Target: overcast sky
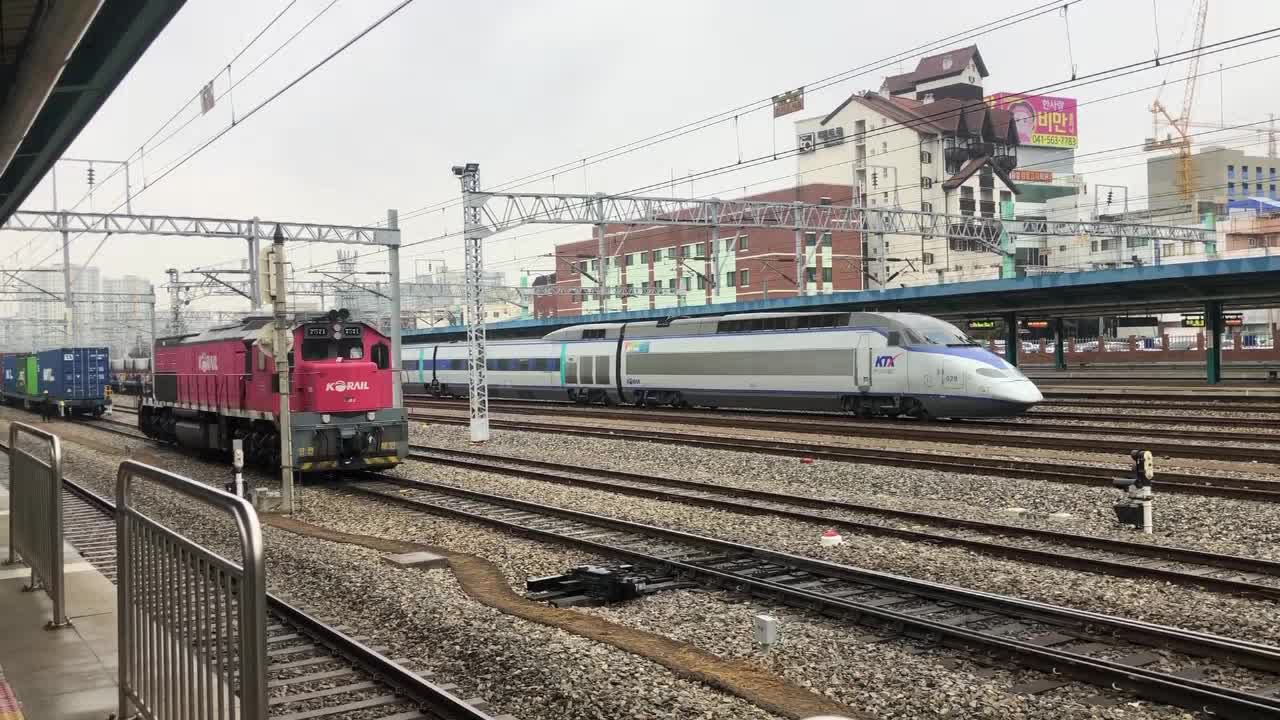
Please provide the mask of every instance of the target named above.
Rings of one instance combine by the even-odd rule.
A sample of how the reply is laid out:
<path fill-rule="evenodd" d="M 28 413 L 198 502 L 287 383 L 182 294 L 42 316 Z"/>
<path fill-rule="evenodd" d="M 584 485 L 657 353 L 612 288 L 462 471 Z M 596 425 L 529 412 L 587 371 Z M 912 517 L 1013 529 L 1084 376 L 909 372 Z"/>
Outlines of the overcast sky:
<path fill-rule="evenodd" d="M 446 3 L 418 0 L 329 64 L 136 198 L 133 211 L 371 225 L 395 207 L 403 214 L 459 196 L 450 165 L 478 161 L 485 187 L 559 165 L 870 63 L 1035 6 L 1028 1 L 965 5 L 946 0 L 912 0 L 898 3 L 713 1 L 636 3 L 571 1 Z M 134 190 L 230 123 L 233 106 L 238 117 L 395 5 L 391 0 L 341 0 L 208 113 L 136 162 L 138 147 L 214 75 L 216 90 L 225 91 L 227 63 L 288 0 L 190 0 L 74 143 L 67 156 L 118 159 L 132 155 Z M 1069 10 L 1070 40 L 1060 11 L 975 38 L 990 71 L 987 92 L 1022 90 L 1071 79 L 1073 59 L 1079 76 L 1152 58 L 1158 45 L 1164 54 L 1190 47 L 1190 0 L 1143 0 L 1083 0 Z M 682 176 L 794 146 L 791 117 L 776 121 L 759 111 L 668 143 L 556 175 L 555 191 L 620 192 L 676 178 L 675 193 L 729 197 L 789 185 L 795 162 L 790 158 L 710 179 L 680 183 Z M 141 273 L 161 283 L 165 268 L 239 264 L 244 244 L 220 240 L 111 237 L 94 258 L 105 274 Z M 1280 110 L 1276 59 L 1201 78 L 1193 117 L 1203 121 L 1254 122 Z M 1132 145 L 1150 133 L 1150 90 L 1080 107 L 1080 154 Z M 583 234 L 535 227 L 495 237 L 486 247 L 487 263 L 514 281 L 522 269 L 550 271 L 552 243 Z M 1205 44 L 1280 25 L 1280 2 L 1220 0 L 1211 5 Z M 1162 97 L 1177 113 L 1186 65 L 1181 64 L 1110 81 L 1052 92 L 1085 102 L 1171 79 Z M 278 23 L 231 66 L 231 78 L 241 78 L 331 1 L 297 0 Z M 1145 195 L 1144 157 L 1131 150 L 1078 166 L 1092 181 L 1125 184 L 1135 198 Z M 883 74 L 913 69 L 914 57 L 808 95 L 806 114 L 825 113 L 853 91 L 878 88 Z M 402 261 L 406 277 L 442 258 L 461 269 L 460 239 L 452 238 L 408 248 Z M 403 221 L 405 244 L 460 228 L 460 211 L 452 206 Z M 58 250 L 55 239 L 6 232 L 0 240 L 6 253 L 22 247 L 18 262 L 33 263 Z M 1280 54 L 1280 39 L 1203 59 L 1200 71 Z M 83 165 L 59 165 L 59 205 L 71 207 L 87 190 Z M 77 209 L 110 210 L 124 200 L 119 176 L 101 184 Z M 332 260 L 336 246 L 291 247 L 295 269 Z M 25 203 L 30 210 L 53 205 L 48 179 Z M 75 240 L 73 263 L 92 254 L 98 238 Z M 199 112 L 198 103 L 188 107 L 161 137 Z M 384 269 L 382 257 L 362 263 L 362 269 Z M 552 190 L 550 179 L 526 189 Z"/>

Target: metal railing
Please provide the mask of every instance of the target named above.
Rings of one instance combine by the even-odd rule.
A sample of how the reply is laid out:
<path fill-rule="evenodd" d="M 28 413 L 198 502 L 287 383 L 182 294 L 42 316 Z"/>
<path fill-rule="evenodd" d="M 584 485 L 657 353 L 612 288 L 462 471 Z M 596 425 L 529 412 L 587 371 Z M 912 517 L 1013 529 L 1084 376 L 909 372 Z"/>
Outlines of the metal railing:
<path fill-rule="evenodd" d="M 146 718 L 161 720 L 171 718 L 257 720 L 267 718 L 265 561 L 260 524 L 251 506 L 242 499 L 175 474 L 133 461 L 124 461 L 119 467 L 116 486 L 117 517 L 119 661 L 119 717 L 129 717 L 130 703 Z M 226 513 L 237 527 L 241 554 L 240 565 L 228 560 L 153 520 L 134 506 L 134 491 L 140 481 L 180 494 Z"/>
<path fill-rule="evenodd" d="M 16 563 L 18 555 L 31 567 L 31 583 L 24 590 L 45 590 L 53 603 L 53 616 L 47 627 L 53 628 L 70 626 L 65 607 L 62 496 L 63 457 L 59 436 L 23 423 L 11 422 L 9 436 L 9 473 L 10 495 L 9 532 L 9 564 Z M 19 446 L 23 437 L 34 439 L 44 444 L 47 451 L 47 461 Z"/>

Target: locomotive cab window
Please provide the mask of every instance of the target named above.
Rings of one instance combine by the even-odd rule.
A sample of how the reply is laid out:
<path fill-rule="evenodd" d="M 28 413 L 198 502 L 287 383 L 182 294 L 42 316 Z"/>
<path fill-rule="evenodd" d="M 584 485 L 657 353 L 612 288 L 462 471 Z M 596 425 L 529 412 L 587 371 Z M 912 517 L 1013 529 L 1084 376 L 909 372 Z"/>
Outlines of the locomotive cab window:
<path fill-rule="evenodd" d="M 302 343 L 302 359 L 305 361 L 311 361 L 327 359 L 329 356 L 330 343 L 328 339 L 304 339 Z"/>
<path fill-rule="evenodd" d="M 378 369 L 384 370 L 389 367 L 389 353 L 388 346 L 383 343 L 378 343 L 373 346 L 371 352 L 371 359 L 375 364 Z"/>
<path fill-rule="evenodd" d="M 345 338 L 337 342 L 338 350 L 338 357 L 354 360 L 358 360 L 363 359 L 364 354 L 363 345 L 363 340 L 358 338 Z"/>

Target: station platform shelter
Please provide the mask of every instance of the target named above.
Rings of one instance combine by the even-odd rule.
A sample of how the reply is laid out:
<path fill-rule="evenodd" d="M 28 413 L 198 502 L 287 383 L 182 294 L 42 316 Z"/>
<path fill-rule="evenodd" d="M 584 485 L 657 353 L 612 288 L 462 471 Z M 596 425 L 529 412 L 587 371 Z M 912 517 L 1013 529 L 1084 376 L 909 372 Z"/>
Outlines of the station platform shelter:
<path fill-rule="evenodd" d="M 946 319 L 992 317 L 1001 319 L 1006 332 L 1001 349 L 1009 363 L 1019 364 L 1018 320 L 1022 317 L 1048 318 L 1054 325 L 1053 366 L 1064 370 L 1067 348 L 1062 319 L 1083 315 L 1124 314 L 1141 315 L 1182 312 L 1203 312 L 1205 345 L 1196 352 L 1204 361 L 1207 384 L 1222 382 L 1223 343 L 1223 313 L 1235 309 L 1280 306 L 1280 255 L 1258 255 L 1192 262 L 1030 276 L 1017 278 L 773 298 L 746 302 L 505 321 L 486 326 L 487 336 L 495 339 L 539 337 L 554 330 L 575 325 L 640 321 L 744 313 L 845 311 L 922 313 Z M 403 331 L 404 346 L 466 340 L 463 326 Z"/>

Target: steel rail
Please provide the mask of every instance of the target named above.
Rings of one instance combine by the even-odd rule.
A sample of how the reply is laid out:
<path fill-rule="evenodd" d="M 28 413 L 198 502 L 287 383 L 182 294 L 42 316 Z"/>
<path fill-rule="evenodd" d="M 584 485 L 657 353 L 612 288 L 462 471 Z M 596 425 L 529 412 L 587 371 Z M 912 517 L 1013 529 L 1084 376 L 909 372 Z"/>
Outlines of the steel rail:
<path fill-rule="evenodd" d="M 1111 478 L 1124 474 L 1123 470 L 1102 467 L 1074 466 L 1068 472 L 1056 464 L 948 455 L 930 453 L 747 438 L 714 438 L 699 434 L 632 429 L 599 430 L 552 423 L 490 419 L 495 428 L 617 440 L 644 441 L 723 450 L 904 467 L 959 473 L 1038 480 L 1103 487 L 1108 486 Z M 1280 482 L 1162 472 L 1157 478 L 1157 491 L 1268 502 L 1280 502 Z M 465 424 L 466 419 L 447 415 L 410 414 L 410 419 L 423 422 L 458 425 Z"/>
<path fill-rule="evenodd" d="M 933 544 L 957 546 L 994 556 L 1125 577 L 1143 577 L 1261 599 L 1280 600 L 1280 584 L 1270 585 L 1202 573 L 1229 570 L 1234 575 L 1247 573 L 1280 578 L 1280 562 L 1146 543 L 1142 543 L 850 503 L 645 474 L 550 462 L 527 458 L 417 445 L 411 445 L 408 459 L 685 504 L 697 505 L 754 515 L 772 515 L 848 529 L 862 533 Z M 796 510 L 795 506 L 825 510 L 842 510 L 1008 537 L 1018 537 L 1107 553 L 1111 559 L 1067 554 L 1058 549 L 1033 548 L 857 521 L 835 515 Z M 1146 558 L 1198 567 L 1201 573 L 1140 563 Z M 739 498 L 762 501 L 765 506 L 742 502 Z M 674 491 L 669 488 L 691 491 L 696 494 Z"/>
<path fill-rule="evenodd" d="M 432 683 L 362 642 L 268 592 L 267 597 L 269 615 L 304 633 L 311 639 L 325 646 L 333 657 L 344 659 L 383 684 L 394 694 L 418 706 L 420 710 L 442 720 L 494 720 L 492 716 L 450 693 L 447 689 Z M 73 480 L 63 477 L 63 486 L 68 493 L 101 515 L 104 523 L 112 523 L 110 537 L 114 539 L 115 503 Z M 86 554 L 86 558 L 114 582 L 115 572 L 114 542 L 109 552 Z M 0 443 L 0 452 L 8 454 L 9 448 Z M 348 708 L 368 713 L 372 708 Z M 306 681 L 305 675 L 292 681 Z M 333 679 L 342 680 L 336 674 Z M 342 708 L 334 707 L 335 713 Z"/>
<path fill-rule="evenodd" d="M 691 413 L 633 410 L 588 409 L 571 406 L 553 409 L 554 415 L 604 420 L 673 423 L 710 427 L 741 428 L 796 434 L 840 436 L 1039 449 L 1060 449 L 1090 452 L 1129 452 L 1137 442 L 1157 455 L 1206 459 L 1235 459 L 1280 464 L 1280 448 L 1237 447 L 1208 444 L 1168 443 L 1055 436 L 1051 437 L 1020 434 L 1030 432 L 1112 436 L 1125 435 L 1186 439 L 1185 431 L 1152 431 L 1061 425 L 1036 426 L 1030 423 L 964 421 L 945 427 L 930 423 L 847 420 L 832 420 L 826 416 L 811 416 L 804 420 L 771 419 L 766 416 L 750 417 L 746 413 L 730 416 L 699 412 Z M 1280 444 L 1280 435 L 1243 436 L 1226 433 L 1200 434 L 1197 439 L 1212 441 L 1243 441 Z M 525 415 L 553 414 L 535 407 L 505 406 L 494 412 Z M 967 428 L 990 427 L 1002 432 L 967 432 Z M 422 404 L 408 404 L 408 407 L 430 407 Z"/>
<path fill-rule="evenodd" d="M 952 647 L 977 648 L 996 656 L 1014 658 L 1023 665 L 1183 707 L 1241 718 L 1271 718 L 1280 712 L 1280 699 L 1078 653 L 1043 645 L 966 627 L 959 619 L 972 623 L 1012 617 L 1055 626 L 1104 628 L 1112 637 L 1195 656 L 1218 659 L 1273 674 L 1280 671 L 1280 648 L 1009 597 L 891 575 L 689 533 L 434 483 L 367 473 L 363 476 L 392 488 L 388 493 L 362 483 L 343 486 L 346 491 L 430 513 L 452 515 L 561 544 L 571 544 L 608 556 L 617 556 L 642 565 L 661 567 L 711 583 L 745 589 L 757 595 L 800 607 L 896 628 Z M 967 615 L 948 622 L 888 608 L 914 599 L 971 607 L 982 620 Z M 857 589 L 837 595 L 813 589 L 845 583 L 890 594 L 859 603 Z M 667 557 L 632 548 L 647 538 L 674 545 Z M 429 499 L 404 495 L 403 487 L 427 493 Z M 602 540 L 612 532 L 621 535 L 618 545 Z M 802 587 L 782 582 L 787 578 L 803 580 Z M 741 563 L 759 572 L 734 570 Z"/>

